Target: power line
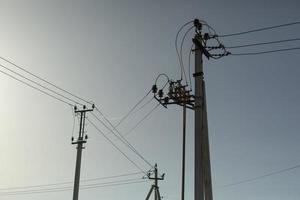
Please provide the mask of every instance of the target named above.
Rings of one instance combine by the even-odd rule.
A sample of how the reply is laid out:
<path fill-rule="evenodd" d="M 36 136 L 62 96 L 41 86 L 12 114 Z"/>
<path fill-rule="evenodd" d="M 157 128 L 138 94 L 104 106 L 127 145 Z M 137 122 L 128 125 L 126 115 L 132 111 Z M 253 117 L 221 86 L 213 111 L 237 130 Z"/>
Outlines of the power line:
<path fill-rule="evenodd" d="M 266 51 L 253 52 L 239 53 L 231 53 L 227 55 L 240 56 L 256 55 L 265 54 L 279 52 L 287 51 L 298 50 L 300 49 L 300 47 L 295 47 L 293 48 L 288 48 L 278 49 Z"/>
<path fill-rule="evenodd" d="M 0 188 L 0 191 L 7 190 L 16 190 L 32 188 L 36 188 L 52 186 L 56 186 L 70 184 L 74 182 L 72 181 L 67 181 L 63 182 L 53 183 L 48 184 L 30 185 L 26 186 L 10 187 L 4 188 Z M 142 172 L 134 172 L 132 173 L 122 174 L 111 176 L 107 176 L 103 177 L 93 178 L 81 180 L 81 182 L 88 182 L 101 180 L 112 179 L 123 177 L 135 175 L 142 174 Z"/>
<path fill-rule="evenodd" d="M 12 70 L 9 68 L 1 64 L 0 65 L 1 67 L 11 72 L 12 73 L 17 75 L 27 80 L 28 81 L 37 85 L 40 87 L 53 93 L 70 101 L 76 104 L 83 105 L 76 101 L 61 94 L 41 84 L 26 77 L 19 73 L 14 71 L 15 70 Z"/>
<path fill-rule="evenodd" d="M 239 48 L 248 47 L 257 46 L 264 45 L 273 44 L 282 43 L 294 41 L 299 41 L 300 39 L 300 38 L 292 38 L 294 39 L 279 40 L 267 42 L 256 43 L 250 44 L 241 45 L 231 46 L 227 47 L 229 46 L 226 46 L 227 49 Z"/>
<path fill-rule="evenodd" d="M 153 166 L 145 157 L 141 155 L 133 145 L 122 135 L 119 131 L 105 116 L 97 107 L 95 107 L 96 111 L 100 113 L 104 118 L 104 119 L 113 129 L 108 128 L 100 119 L 96 117 L 96 118 L 99 121 L 107 128 L 119 139 L 130 149 L 147 164 L 152 168 L 153 168 Z M 92 114 L 95 118 L 95 114 L 93 113 Z M 116 131 L 117 134 L 116 135 L 114 131 Z"/>
<path fill-rule="evenodd" d="M 8 76 L 13 79 L 18 81 L 36 90 L 50 97 L 55 99 L 68 105 L 72 107 L 74 107 L 74 105 L 73 105 L 68 102 L 53 95 L 46 92 L 45 91 L 38 88 L 24 81 L 13 76 L 12 75 L 5 72 L 1 70 L 0 71 L 0 72 Z"/>
<path fill-rule="evenodd" d="M 117 146 L 114 142 L 99 129 L 92 121 L 87 118 L 87 119 L 98 132 L 102 134 L 105 138 L 106 139 L 122 154 L 125 158 L 129 161 L 138 169 L 143 173 L 147 175 L 147 173 L 140 167 L 131 159 Z"/>
<path fill-rule="evenodd" d="M 133 112 L 137 107 L 137 106 L 143 102 L 150 93 L 151 91 L 150 89 L 146 94 L 146 95 L 141 98 L 129 111 L 115 126 L 116 127 L 118 127 L 125 119 L 129 117 L 129 115 L 133 113 Z M 143 108 L 145 105 L 143 105 L 139 110 Z"/>
<path fill-rule="evenodd" d="M 242 184 L 255 181 L 261 179 L 272 176 L 290 171 L 295 169 L 300 168 L 300 164 L 287 168 L 276 171 L 275 171 L 262 175 L 252 178 L 247 179 L 233 183 L 224 185 L 222 186 L 219 187 L 222 188 L 230 187 Z"/>
<path fill-rule="evenodd" d="M 183 68 L 181 64 L 180 53 L 179 55 L 178 44 L 178 38 L 180 33 L 185 27 L 194 22 L 194 20 L 190 21 L 189 21 L 182 25 L 179 29 L 176 35 L 175 40 L 175 47 L 179 62 L 181 73 L 181 80 L 182 78 Z"/>
<path fill-rule="evenodd" d="M 8 192 L 4 192 L 0 193 L 0 196 L 4 196 L 21 195 L 35 194 L 44 193 L 49 193 L 67 191 L 72 190 L 72 187 L 58 187 L 54 188 L 43 189 L 29 190 L 16 191 Z M 150 180 L 132 179 L 127 179 L 129 180 L 125 180 L 113 182 L 109 182 L 97 184 L 92 184 L 82 185 L 80 189 L 80 190 L 84 190 L 98 188 L 109 187 L 116 186 L 133 184 L 138 183 L 148 182 Z"/>
<path fill-rule="evenodd" d="M 84 99 L 64 89 L 58 86 L 43 78 L 39 76 L 38 76 L 22 67 L 19 65 L 18 65 L 11 61 L 6 58 L 0 56 L 0 60 L 1 59 L 12 65 L 21 70 L 42 81 L 56 88 L 57 89 L 62 91 L 78 99 L 91 105 L 92 104 L 91 102 Z"/>
<path fill-rule="evenodd" d="M 247 34 L 255 32 L 258 32 L 268 30 L 284 27 L 300 24 L 300 21 L 297 21 L 295 22 L 288 23 L 277 25 L 264 27 L 250 30 L 241 32 L 234 33 L 221 35 L 218 35 L 218 37 L 227 37 L 240 35 Z"/>
<path fill-rule="evenodd" d="M 155 107 L 148 112 L 142 119 L 135 124 L 135 126 L 134 126 L 128 131 L 124 134 L 124 136 L 128 135 L 134 130 L 146 119 L 157 109 L 160 104 L 159 102 Z"/>

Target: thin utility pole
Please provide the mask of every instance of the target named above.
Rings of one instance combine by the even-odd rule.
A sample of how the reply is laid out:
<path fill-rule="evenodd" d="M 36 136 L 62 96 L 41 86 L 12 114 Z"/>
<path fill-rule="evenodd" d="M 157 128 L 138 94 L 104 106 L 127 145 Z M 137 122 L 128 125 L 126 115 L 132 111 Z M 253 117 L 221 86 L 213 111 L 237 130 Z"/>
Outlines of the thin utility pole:
<path fill-rule="evenodd" d="M 185 148 L 186 140 L 186 105 L 184 102 L 183 107 L 183 133 L 182 150 L 182 183 L 181 196 L 181 200 L 184 200 L 185 194 L 185 152 L 186 146 Z"/>
<path fill-rule="evenodd" d="M 77 110 L 77 108 L 75 105 L 75 110 L 74 108 L 76 114 L 78 113 L 80 114 L 80 118 L 79 133 L 77 141 L 73 141 L 74 139 L 72 136 L 72 144 L 77 144 L 77 150 L 76 165 L 75 174 L 74 185 L 73 196 L 73 200 L 78 200 L 79 191 L 80 177 L 81 161 L 82 153 L 82 149 L 84 149 L 83 144 L 86 143 L 87 139 L 87 135 L 85 135 L 85 129 L 84 131 L 85 125 L 86 112 L 90 112 L 93 111 L 94 107 L 94 105 L 93 104 L 93 109 L 86 109 L 86 106 L 83 106 L 83 110 Z"/>
<path fill-rule="evenodd" d="M 163 175 L 159 177 L 158 174 L 157 164 L 155 164 L 154 169 L 153 171 L 148 172 L 147 177 L 148 175 L 148 179 L 153 180 L 154 180 L 154 184 L 151 186 L 150 190 L 147 195 L 146 198 L 146 200 L 150 200 L 149 199 L 154 189 L 154 196 L 155 200 L 161 200 L 161 198 L 158 185 L 158 180 L 164 180 L 164 175 L 166 174 L 163 174 Z M 154 177 L 151 177 L 151 174 L 154 174 Z"/>

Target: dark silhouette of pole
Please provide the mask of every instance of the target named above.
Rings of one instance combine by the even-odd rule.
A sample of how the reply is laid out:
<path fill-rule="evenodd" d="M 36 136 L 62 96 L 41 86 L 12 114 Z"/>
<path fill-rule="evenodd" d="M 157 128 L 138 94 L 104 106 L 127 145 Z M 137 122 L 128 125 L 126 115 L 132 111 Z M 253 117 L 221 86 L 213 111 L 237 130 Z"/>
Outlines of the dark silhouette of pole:
<path fill-rule="evenodd" d="M 158 185 L 158 180 L 164 180 L 164 175 L 166 174 L 163 174 L 163 175 L 159 177 L 158 174 L 157 164 L 155 164 L 154 169 L 153 171 L 148 172 L 147 177 L 148 175 L 148 179 L 153 180 L 154 180 L 154 184 L 151 186 L 150 190 L 147 195 L 146 198 L 146 200 L 149 200 L 150 197 L 153 191 L 154 191 L 154 196 L 155 200 L 161 200 L 161 198 Z M 154 172 L 154 177 L 151 177 L 151 173 L 152 175 Z"/>
<path fill-rule="evenodd" d="M 181 199 L 184 200 L 185 192 L 185 154 L 186 138 L 186 106 L 184 103 L 183 108 L 183 133 L 182 150 L 182 182 L 181 195 Z"/>
<path fill-rule="evenodd" d="M 85 129 L 84 131 L 85 124 L 86 112 L 89 112 L 94 110 L 92 109 L 86 109 L 85 105 L 84 107 L 83 105 L 83 110 L 77 110 L 77 107 L 75 107 L 75 113 L 79 113 L 80 114 L 80 118 L 79 133 L 77 141 L 73 142 L 74 138 L 72 138 L 72 144 L 77 144 L 77 148 L 76 165 L 75 172 L 74 185 L 73 196 L 73 200 L 78 200 L 79 193 L 80 177 L 81 165 L 82 149 L 84 149 L 83 144 L 86 143 L 87 137 L 87 135 L 85 135 Z M 94 104 L 93 107 L 94 109 Z"/>

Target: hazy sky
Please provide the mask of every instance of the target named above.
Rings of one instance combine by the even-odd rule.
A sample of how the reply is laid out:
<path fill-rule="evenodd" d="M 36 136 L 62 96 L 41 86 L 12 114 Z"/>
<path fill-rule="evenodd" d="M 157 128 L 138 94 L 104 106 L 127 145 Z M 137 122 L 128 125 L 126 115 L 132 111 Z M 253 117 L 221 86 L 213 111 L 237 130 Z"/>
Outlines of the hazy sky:
<path fill-rule="evenodd" d="M 250 1 L 240 0 L 187 1 L 169 0 L 158 1 L 132 0 L 115 1 L 109 0 L 57 0 L 49 1 L 25 0 L 0 0 L 0 56 L 11 60 L 32 72 L 82 97 L 95 102 L 104 113 L 116 123 L 151 87 L 158 73 L 166 73 L 173 79 L 179 78 L 179 70 L 174 43 L 176 34 L 180 26 L 191 19 L 198 18 L 207 21 L 220 35 L 300 20 L 299 12 L 300 4 L 297 0 Z M 205 60 L 204 65 L 207 95 L 214 200 L 294 200 L 300 197 L 300 168 L 259 180 L 230 187 L 221 187 L 227 185 L 300 164 L 299 152 L 300 84 L 299 50 L 294 51 L 246 57 L 226 57 L 219 60 Z M 4 188 L 29 186 L 74 181 L 76 148 L 70 144 L 74 122 L 73 112 L 70 107 L 22 84 L 0 73 L 1 106 L 0 133 L 0 200 L 29 200 L 72 199 L 72 190 L 60 192 L 16 195 L 4 195 L 13 190 L 4 190 Z M 169 109 L 159 108 L 127 138 L 151 163 L 157 162 L 161 173 L 166 172 L 165 180 L 160 183 L 160 191 L 165 200 L 180 200 L 181 140 L 181 109 L 172 105 Z M 88 122 L 86 129 L 90 138 L 83 153 L 82 168 L 82 179 L 96 178 L 139 171 L 95 130 Z M 99 188 L 80 191 L 80 199 L 94 200 L 99 199 L 113 200 L 122 199 L 143 200 L 151 186 L 151 182 Z M 225 46 L 294 38 L 299 37 L 300 29 L 299 25 L 264 32 L 221 39 Z M 187 176 L 186 195 L 187 199 L 193 199 L 193 112 L 188 112 L 187 152 Z M 120 132 L 125 133 L 142 117 L 157 104 L 153 102 L 120 125 Z M 238 53 L 300 46 L 300 42 L 291 42 L 284 44 L 243 49 L 233 49 L 232 52 Z M 119 142 L 115 142 L 125 153 L 145 170 L 150 168 Z M 187 58 L 193 34 L 189 34 L 185 43 L 183 54 Z M 138 177 L 142 175 L 97 181 L 92 183 L 105 182 Z M 97 124 L 109 137 L 113 138 L 105 128 Z M 13 66 L 1 61 L 1 64 L 16 70 Z M 75 137 L 78 130 L 78 124 L 75 119 Z M 41 188 L 28 188 L 24 190 L 36 190 Z M 65 187 L 61 185 L 47 188 Z"/>

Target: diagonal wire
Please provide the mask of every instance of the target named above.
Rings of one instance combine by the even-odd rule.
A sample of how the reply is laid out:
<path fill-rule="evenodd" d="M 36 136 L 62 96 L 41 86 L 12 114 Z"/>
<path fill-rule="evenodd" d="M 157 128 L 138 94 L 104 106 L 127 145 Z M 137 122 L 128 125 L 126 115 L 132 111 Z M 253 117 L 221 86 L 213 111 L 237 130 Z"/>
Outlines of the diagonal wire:
<path fill-rule="evenodd" d="M 91 105 L 92 104 L 91 102 L 84 99 L 64 89 L 52 83 L 41 77 L 36 75 L 29 71 L 19 65 L 18 65 L 6 58 L 0 56 L 0 60 L 1 59 L 12 65 L 21 70 L 42 81 L 56 88 L 57 89 L 62 91 L 78 99 Z"/>
<path fill-rule="evenodd" d="M 43 90 L 41 90 L 41 89 L 29 84 L 29 83 L 26 82 L 13 76 L 13 75 L 7 73 L 1 70 L 0 71 L 0 72 L 8 76 L 13 79 L 18 81 L 36 90 L 44 94 L 57 100 L 70 106 L 74 107 L 75 106 L 70 103 L 51 94 L 46 92 Z"/>
<path fill-rule="evenodd" d="M 122 135 L 119 131 L 105 116 L 98 108 L 99 107 L 95 107 L 96 111 L 100 113 L 104 118 L 104 120 L 114 129 L 110 129 L 111 133 L 112 133 L 119 139 L 134 152 L 138 156 L 147 164 L 152 168 L 153 168 L 153 165 L 139 153 L 135 147 Z M 95 114 L 92 113 L 92 114 L 95 118 Z M 114 131 L 116 131 L 117 134 L 116 135 Z M 98 118 L 97 118 L 98 120 L 100 119 Z M 105 127 L 107 127 L 106 125 Z"/>
<path fill-rule="evenodd" d="M 251 182 L 261 179 L 272 176 L 283 173 L 299 168 L 300 168 L 300 164 L 287 168 L 275 171 L 262 175 L 240 181 L 234 183 L 228 184 L 221 186 L 219 187 L 222 188 L 230 187 L 242 184 Z"/>
<path fill-rule="evenodd" d="M 51 92 L 57 95 L 70 101 L 75 103 L 76 104 L 83 105 L 76 101 L 61 94 L 41 84 L 26 77 L 19 73 L 14 71 L 15 70 L 12 70 L 9 68 L 1 64 L 0 65 L 1 67 L 11 72 L 12 73 L 17 75 L 25 79 L 30 82 L 35 84 L 42 88 Z"/>
<path fill-rule="evenodd" d="M 146 119 L 157 109 L 160 104 L 159 102 L 155 107 L 148 112 L 141 120 L 137 122 L 135 126 L 134 126 L 128 131 L 123 135 L 126 136 L 128 135 L 134 130 Z"/>
<path fill-rule="evenodd" d="M 140 167 L 131 159 L 113 142 L 110 138 L 106 135 L 91 121 L 87 118 L 87 119 L 97 131 L 103 135 L 116 149 L 129 161 L 138 169 L 142 172 L 147 175 L 147 172 L 146 172 Z"/>

